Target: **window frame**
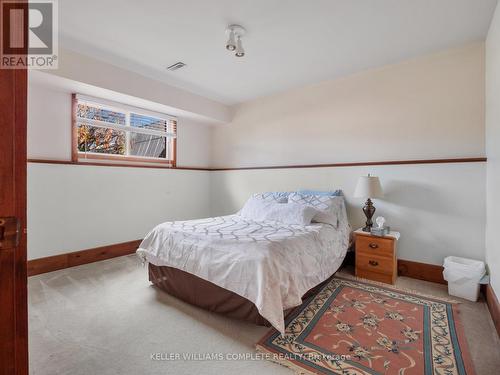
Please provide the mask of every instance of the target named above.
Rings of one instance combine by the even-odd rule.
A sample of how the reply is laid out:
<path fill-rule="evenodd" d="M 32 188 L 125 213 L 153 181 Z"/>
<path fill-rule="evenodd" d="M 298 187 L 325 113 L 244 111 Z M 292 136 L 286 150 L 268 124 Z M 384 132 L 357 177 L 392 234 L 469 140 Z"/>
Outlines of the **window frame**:
<path fill-rule="evenodd" d="M 177 150 L 177 118 L 167 114 L 156 112 L 133 106 L 80 94 L 72 93 L 72 119 L 71 124 L 72 128 L 71 133 L 72 137 L 71 144 L 71 157 L 73 163 L 82 164 L 87 162 L 85 160 L 97 162 L 96 165 L 101 161 L 104 166 L 106 161 L 110 161 L 117 165 L 136 166 L 147 166 L 153 164 L 157 165 L 160 164 L 165 168 L 176 168 Z M 85 152 L 78 151 L 78 129 L 77 125 L 79 118 L 77 114 L 79 100 L 92 102 L 104 108 L 123 113 L 124 111 L 128 119 L 131 113 L 154 117 L 173 122 L 172 127 L 176 137 L 167 137 L 167 143 L 171 139 L 171 159 L 165 158 L 142 157 L 140 156 Z"/>

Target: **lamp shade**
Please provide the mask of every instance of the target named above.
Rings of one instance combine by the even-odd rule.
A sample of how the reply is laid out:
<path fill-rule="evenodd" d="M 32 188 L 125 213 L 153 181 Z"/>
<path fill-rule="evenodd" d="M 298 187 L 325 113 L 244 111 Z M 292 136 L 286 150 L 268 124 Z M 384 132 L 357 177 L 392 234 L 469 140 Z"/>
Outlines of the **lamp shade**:
<path fill-rule="evenodd" d="M 368 198 L 379 198 L 383 197 L 383 191 L 378 177 L 369 175 L 367 176 L 363 176 L 359 177 L 354 194 L 354 197 L 367 199 Z"/>

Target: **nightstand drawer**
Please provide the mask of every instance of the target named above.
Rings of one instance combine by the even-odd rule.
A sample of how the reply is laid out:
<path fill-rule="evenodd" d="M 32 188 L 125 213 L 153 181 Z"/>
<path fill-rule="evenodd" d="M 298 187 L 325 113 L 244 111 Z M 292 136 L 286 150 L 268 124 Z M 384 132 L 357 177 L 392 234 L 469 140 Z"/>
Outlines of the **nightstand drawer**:
<path fill-rule="evenodd" d="M 388 274 L 393 274 L 395 267 L 395 260 L 392 258 L 376 256 L 377 255 L 371 255 L 361 252 L 356 251 L 356 268 L 366 270 L 372 272 Z"/>
<path fill-rule="evenodd" d="M 378 256 L 384 257 L 388 257 L 392 258 L 394 255 L 394 241 L 391 239 L 387 239 L 378 237 L 359 235 L 357 235 L 356 242 L 356 253 L 371 254 Z"/>

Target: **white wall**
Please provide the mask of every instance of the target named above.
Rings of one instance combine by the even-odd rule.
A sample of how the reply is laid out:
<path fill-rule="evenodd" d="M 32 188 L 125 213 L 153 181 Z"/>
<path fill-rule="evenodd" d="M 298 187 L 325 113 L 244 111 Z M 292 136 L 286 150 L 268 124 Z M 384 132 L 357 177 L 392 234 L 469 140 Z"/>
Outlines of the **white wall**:
<path fill-rule="evenodd" d="M 486 150 L 488 159 L 487 178 L 487 235 L 486 244 L 487 246 L 486 257 L 491 275 L 491 283 L 497 296 L 500 296 L 500 246 L 497 232 L 500 225 L 500 110 L 500 6 L 497 6 L 496 12 L 491 24 L 486 44 Z"/>
<path fill-rule="evenodd" d="M 398 246 L 398 258 L 441 265 L 445 255 L 455 255 L 484 260 L 485 200 L 485 163 L 465 163 L 459 164 L 405 165 L 364 167 L 316 168 L 212 172 L 212 215 L 235 213 L 252 193 L 260 191 L 291 191 L 303 188 L 330 190 L 338 188 L 343 190 L 347 200 L 349 220 L 354 229 L 361 227 L 366 219 L 361 209 L 365 201 L 352 198 L 356 182 L 359 176 L 371 173 L 380 177 L 385 193 L 384 200 L 375 200 L 376 214 L 384 216 L 393 228 L 400 231 L 402 236 Z"/>
<path fill-rule="evenodd" d="M 170 220 L 206 217 L 210 214 L 209 172 L 137 168 L 43 164 L 29 163 L 28 168 L 28 258 L 32 259 L 143 238 L 146 233 L 159 223 Z M 28 158 L 40 159 L 71 160 L 71 92 L 62 88 L 49 87 L 30 82 L 28 94 Z M 178 129 L 178 166 L 206 167 L 210 164 L 211 154 L 210 140 L 211 126 L 186 118 L 179 118 Z"/>
<path fill-rule="evenodd" d="M 338 80 L 322 83 L 245 103 L 236 107 L 233 121 L 226 126 L 217 127 L 214 133 L 214 165 L 220 167 L 305 164 L 341 162 L 484 156 L 484 45 L 480 43 L 434 55 L 423 57 L 403 63 L 372 70 Z"/>
<path fill-rule="evenodd" d="M 210 195 L 207 186 L 209 186 L 209 172 L 160 169 L 90 166 L 41 164 L 28 164 L 28 258 L 32 259 L 143 238 L 153 227 L 162 222 L 173 220 L 190 219 L 209 216 Z"/>

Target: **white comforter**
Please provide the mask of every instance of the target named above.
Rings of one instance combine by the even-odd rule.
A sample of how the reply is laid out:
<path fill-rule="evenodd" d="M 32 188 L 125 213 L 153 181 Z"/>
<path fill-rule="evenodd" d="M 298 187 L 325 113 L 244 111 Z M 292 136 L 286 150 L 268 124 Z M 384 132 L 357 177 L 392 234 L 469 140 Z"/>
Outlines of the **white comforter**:
<path fill-rule="evenodd" d="M 308 290 L 322 282 L 337 271 L 345 256 L 348 247 L 349 227 L 345 222 L 336 228 L 328 224 L 313 224 L 305 226 L 283 224 L 276 221 L 254 221 L 238 215 L 231 215 L 197 220 L 169 222 L 158 225 L 146 236 L 137 252 L 143 259 L 158 266 L 170 266 L 195 275 L 233 292 L 253 302 L 261 315 L 283 334 L 285 329 L 283 311 L 301 304 L 301 298 Z"/>

